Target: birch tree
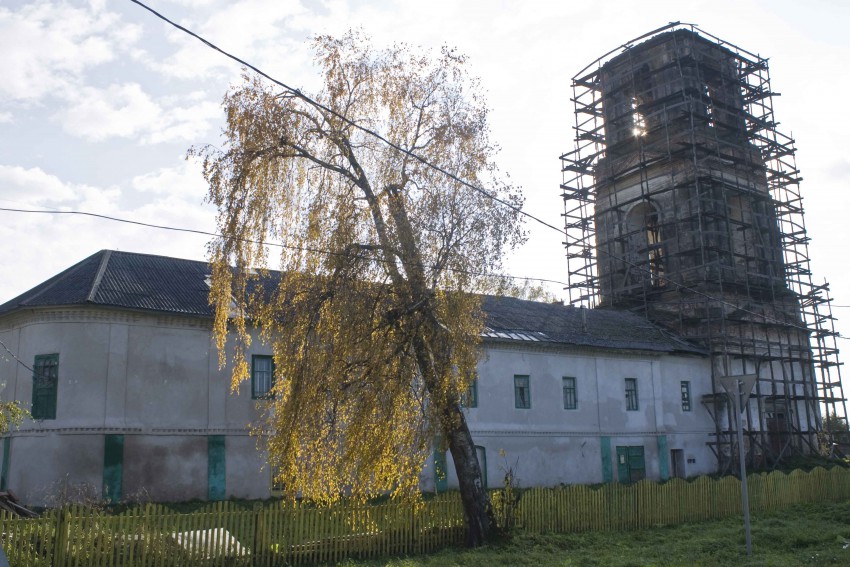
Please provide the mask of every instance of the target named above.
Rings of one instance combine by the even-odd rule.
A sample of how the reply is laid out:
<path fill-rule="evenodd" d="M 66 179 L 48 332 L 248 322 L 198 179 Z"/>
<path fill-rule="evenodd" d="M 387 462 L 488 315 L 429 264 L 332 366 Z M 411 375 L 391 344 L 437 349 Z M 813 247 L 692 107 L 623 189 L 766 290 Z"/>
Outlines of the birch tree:
<path fill-rule="evenodd" d="M 17 427 L 26 419 L 31 417 L 30 413 L 21 407 L 21 404 L 17 401 L 0 401 L 0 435 L 5 435 L 13 428 Z"/>
<path fill-rule="evenodd" d="M 221 236 L 211 243 L 211 303 L 215 308 L 215 336 L 221 357 L 231 340 L 234 389 L 250 375 L 246 353 L 253 339 L 272 345 L 276 378 L 263 424 L 270 462 L 287 494 L 330 504 L 342 496 L 365 499 L 387 492 L 398 498 L 416 497 L 421 473 L 434 444 L 451 452 L 459 480 L 470 546 L 482 544 L 492 527 L 488 501 L 461 401 L 475 375 L 482 324 L 478 285 L 500 272 L 504 253 L 524 238 L 517 211 L 523 199 L 492 162 L 497 149 L 489 138 L 488 113 L 478 81 L 468 73 L 466 59 L 452 50 L 421 54 L 404 45 L 378 50 L 357 31 L 338 38 L 323 36 L 314 40 L 314 52 L 323 77 L 323 90 L 309 96 L 319 107 L 295 92 L 280 91 L 252 75 L 230 89 L 223 102 L 227 118 L 223 148 L 201 147 L 189 151 L 201 157 Z M 279 258 L 266 243 L 281 243 Z M 487 189 L 478 192 L 457 180 Z M 363 129 L 384 136 L 389 145 Z"/>

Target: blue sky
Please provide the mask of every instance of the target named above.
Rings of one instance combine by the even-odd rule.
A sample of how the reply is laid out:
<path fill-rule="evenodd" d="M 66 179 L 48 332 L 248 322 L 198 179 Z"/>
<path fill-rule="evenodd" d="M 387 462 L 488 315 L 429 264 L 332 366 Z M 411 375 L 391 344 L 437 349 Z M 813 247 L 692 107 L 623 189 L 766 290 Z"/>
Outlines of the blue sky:
<path fill-rule="evenodd" d="M 557 226 L 562 226 L 559 155 L 572 149 L 570 78 L 592 60 L 629 40 L 671 21 L 688 22 L 770 60 L 773 89 L 783 94 L 774 103 L 781 130 L 796 136 L 816 283 L 828 278 L 838 305 L 850 305 L 850 273 L 843 230 L 850 217 L 850 156 L 850 127 L 843 98 L 850 88 L 845 62 L 850 61 L 850 3 L 817 1 L 598 2 L 431 1 L 427 2 L 316 0 L 150 0 L 151 6 L 287 83 L 310 91 L 318 85 L 306 40 L 315 34 L 340 34 L 353 25 L 362 27 L 378 46 L 402 41 L 432 49 L 448 44 L 469 55 L 472 72 L 481 78 L 492 109 L 493 136 L 503 149 L 497 162 L 525 192 L 529 212 Z M 186 149 L 193 144 L 218 143 L 223 118 L 219 104 L 229 84 L 239 78 L 239 66 L 157 19 L 128 0 L 48 1 L 23 2 L 4 0 L 0 8 L 0 207 L 81 210 L 155 223 L 205 230 L 214 229 L 214 211 L 203 203 L 205 187 L 196 164 L 185 160 Z M 0 302 L 5 301 L 103 247 L 204 260 L 206 238 L 84 218 L 0 212 L 0 241 L 5 244 L 0 260 Z M 566 280 L 566 264 L 559 234 L 529 223 L 530 241 L 508 261 L 511 274 Z M 837 315 L 850 317 L 850 309 L 837 308 Z"/>

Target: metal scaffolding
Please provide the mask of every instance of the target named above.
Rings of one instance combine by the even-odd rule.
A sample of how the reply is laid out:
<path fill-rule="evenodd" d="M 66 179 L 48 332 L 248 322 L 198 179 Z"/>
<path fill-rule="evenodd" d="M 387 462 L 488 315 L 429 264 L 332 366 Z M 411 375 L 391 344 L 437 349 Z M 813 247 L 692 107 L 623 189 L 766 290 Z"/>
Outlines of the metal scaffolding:
<path fill-rule="evenodd" d="M 722 472 L 735 464 L 733 420 L 718 380 L 722 375 L 758 373 L 755 391 L 745 413 L 745 442 L 749 461 L 755 466 L 773 466 L 790 456 L 819 452 L 832 438 L 821 431 L 824 416 L 833 414 L 846 425 L 847 415 L 828 285 L 813 284 L 793 138 L 777 132 L 767 60 L 688 24 L 672 23 L 638 38 L 596 60 L 572 79 L 576 148 L 561 157 L 570 303 L 589 307 L 631 309 L 707 348 L 712 358 L 713 392 L 702 400 L 716 421 L 712 445 Z"/>

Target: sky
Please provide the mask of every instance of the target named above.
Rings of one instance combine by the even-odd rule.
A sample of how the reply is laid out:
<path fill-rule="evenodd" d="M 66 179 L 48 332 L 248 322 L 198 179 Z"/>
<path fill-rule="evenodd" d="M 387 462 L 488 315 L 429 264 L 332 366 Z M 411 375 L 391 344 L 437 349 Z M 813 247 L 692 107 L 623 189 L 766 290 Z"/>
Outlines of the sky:
<path fill-rule="evenodd" d="M 470 71 L 481 79 L 491 110 L 492 138 L 502 147 L 496 162 L 525 191 L 526 211 L 556 226 L 562 226 L 560 155 L 573 149 L 571 78 L 597 57 L 671 21 L 687 22 L 769 60 L 779 129 L 796 139 L 815 283 L 830 282 L 840 332 L 850 337 L 850 295 L 850 269 L 843 230 L 850 218 L 850 122 L 843 110 L 843 96 L 850 91 L 850 74 L 843 72 L 850 57 L 850 2 L 817 0 L 769 0 L 542 2 L 495 0 L 367 1 L 339 0 L 149 0 L 148 5 L 286 83 L 309 92 L 320 86 L 307 41 L 318 34 L 340 35 L 352 27 L 361 27 L 379 47 L 402 42 L 433 51 L 446 44 L 469 56 Z M 89 212 L 151 223 L 213 232 L 215 209 L 204 202 L 206 187 L 197 164 L 185 158 L 192 145 L 219 144 L 224 119 L 220 103 L 229 85 L 240 80 L 241 66 L 158 19 L 129 0 L 30 1 L 0 0 L 0 207 L 8 208 Z M 207 237 L 134 226 L 91 217 L 0 211 L 0 304 L 99 250 L 111 249 L 205 260 Z M 562 234 L 529 222 L 529 241 L 509 257 L 506 270 L 513 275 L 567 281 Z M 562 286 L 549 284 L 549 292 L 566 299 Z"/>

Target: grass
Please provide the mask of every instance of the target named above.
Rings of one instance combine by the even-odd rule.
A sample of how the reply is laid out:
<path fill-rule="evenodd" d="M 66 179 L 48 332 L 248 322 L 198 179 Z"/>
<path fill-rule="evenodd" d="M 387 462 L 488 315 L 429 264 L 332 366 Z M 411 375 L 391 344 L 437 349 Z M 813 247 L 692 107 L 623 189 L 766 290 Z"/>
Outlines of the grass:
<path fill-rule="evenodd" d="M 850 501 L 793 507 L 780 512 L 760 515 L 752 519 L 753 556 L 746 556 L 742 518 L 738 518 L 629 532 L 564 534 L 533 534 L 518 532 L 510 539 L 476 550 L 445 550 L 432 555 L 377 561 L 349 561 L 342 564 L 348 567 L 480 567 L 503 566 L 564 567 L 635 567 L 639 566 L 690 567 L 748 567 L 792 567 L 812 565 L 850 565 Z"/>

